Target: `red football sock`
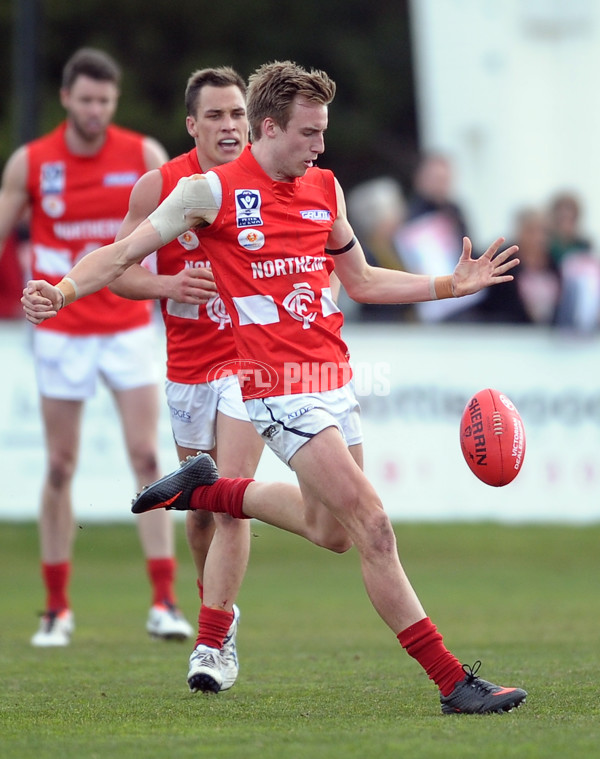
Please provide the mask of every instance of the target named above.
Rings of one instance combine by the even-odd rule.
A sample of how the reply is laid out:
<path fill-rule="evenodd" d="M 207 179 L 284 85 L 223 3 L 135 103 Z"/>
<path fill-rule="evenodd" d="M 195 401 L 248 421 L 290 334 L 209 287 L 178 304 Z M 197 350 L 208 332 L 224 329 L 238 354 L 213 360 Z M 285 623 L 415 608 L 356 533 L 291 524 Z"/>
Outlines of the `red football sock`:
<path fill-rule="evenodd" d="M 197 582 L 197 586 L 198 588 L 200 601 L 204 600 L 203 599 L 203 586 L 202 582 L 198 579 Z"/>
<path fill-rule="evenodd" d="M 71 567 L 71 561 L 59 562 L 61 563 L 51 564 L 42 561 L 42 573 L 43 579 L 46 589 L 46 611 L 57 611 L 70 608 L 69 600 L 67 591 L 69 583 Z"/>
<path fill-rule="evenodd" d="M 176 559 L 172 557 L 164 558 L 151 558 L 147 560 L 147 571 L 151 582 L 153 595 L 152 600 L 152 605 L 157 605 L 167 603 L 175 604 L 174 582 L 176 567 Z"/>
<path fill-rule="evenodd" d="M 443 638 L 429 618 L 426 617 L 398 634 L 398 640 L 409 655 L 416 659 L 426 672 L 439 688 L 443 696 L 448 696 L 453 690 L 456 684 L 466 678 L 460 662 L 448 651 L 443 643 Z"/>
<path fill-rule="evenodd" d="M 190 509 L 199 509 L 219 513 L 227 513 L 236 518 L 241 519 L 250 518 L 243 513 L 243 500 L 246 489 L 255 480 L 243 478 L 219 478 L 213 485 L 201 485 L 193 491 L 190 501 Z"/>
<path fill-rule="evenodd" d="M 202 605 L 199 615 L 198 622 L 199 631 L 195 646 L 202 644 L 217 649 L 221 649 L 225 638 L 233 621 L 234 615 L 233 611 L 228 612 L 218 608 L 213 608 Z"/>

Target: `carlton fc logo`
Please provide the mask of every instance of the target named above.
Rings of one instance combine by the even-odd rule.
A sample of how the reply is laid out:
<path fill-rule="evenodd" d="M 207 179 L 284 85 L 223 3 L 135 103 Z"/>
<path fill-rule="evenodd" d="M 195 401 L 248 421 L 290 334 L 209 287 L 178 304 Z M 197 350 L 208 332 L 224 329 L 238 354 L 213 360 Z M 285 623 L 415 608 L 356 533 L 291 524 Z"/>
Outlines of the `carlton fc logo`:
<path fill-rule="evenodd" d="M 261 217 L 261 198 L 259 190 L 235 190 L 236 218 L 237 226 L 242 227 L 259 226 L 263 225 L 263 221 Z"/>
<path fill-rule="evenodd" d="M 302 322 L 303 329 L 309 329 L 312 323 L 316 318 L 317 315 L 315 311 L 310 312 L 309 309 L 315 301 L 316 297 L 314 292 L 307 283 L 298 283 L 293 286 L 294 290 L 287 295 L 283 301 L 283 305 L 287 312 L 295 319 Z"/>
<path fill-rule="evenodd" d="M 220 296 L 216 295 L 209 300 L 206 305 L 207 316 L 214 322 L 218 324 L 218 329 L 222 330 L 231 324 L 231 319 Z"/>

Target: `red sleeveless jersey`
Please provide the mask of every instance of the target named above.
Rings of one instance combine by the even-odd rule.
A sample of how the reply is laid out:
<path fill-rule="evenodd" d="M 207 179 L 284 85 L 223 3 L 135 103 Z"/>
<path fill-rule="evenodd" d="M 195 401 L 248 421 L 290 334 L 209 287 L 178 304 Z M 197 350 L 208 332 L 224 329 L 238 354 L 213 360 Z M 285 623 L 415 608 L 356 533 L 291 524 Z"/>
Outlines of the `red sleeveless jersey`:
<path fill-rule="evenodd" d="M 210 379 L 214 379 L 220 367 L 225 365 L 234 372 L 236 354 L 231 325 L 231 320 L 219 295 L 202 305 L 181 304 L 171 300 L 161 299 L 161 309 L 166 328 L 167 342 L 167 378 L 172 381 L 187 384 L 203 383 Z M 199 235 L 193 229 L 159 249 L 157 257 L 157 273 L 165 275 L 175 275 L 185 267 L 211 267 Z M 161 201 L 171 192 L 182 177 L 202 173 L 195 148 L 190 151 L 169 161 L 160 168 L 163 179 Z"/>
<path fill-rule="evenodd" d="M 32 273 L 33 279 L 44 279 L 54 284 L 61 280 L 78 260 L 93 250 L 113 241 L 128 208 L 129 197 L 133 186 L 146 169 L 143 153 L 143 135 L 112 125 L 108 129 L 105 143 L 96 155 L 87 157 L 70 154 L 65 142 L 66 121 L 48 134 L 27 144 L 28 173 L 27 184 L 31 207 Z M 152 312 L 151 302 L 122 299 L 105 288 L 60 311 L 57 317 L 43 322 L 39 328 L 77 335 L 108 334 L 149 324 Z"/>
<path fill-rule="evenodd" d="M 259 166 L 248 147 L 236 161 L 212 169 L 220 178 L 223 193 L 221 208 L 213 224 L 198 232 L 211 261 L 217 285 L 233 321 L 233 332 L 240 365 L 240 382 L 244 399 L 330 390 L 344 385 L 351 377 L 347 348 L 341 337 L 343 315 L 332 300 L 329 276 L 334 267 L 332 257 L 325 253 L 325 246 L 337 213 L 337 204 L 334 177 L 330 171 L 312 168 L 302 177 L 288 183 L 273 181 Z"/>

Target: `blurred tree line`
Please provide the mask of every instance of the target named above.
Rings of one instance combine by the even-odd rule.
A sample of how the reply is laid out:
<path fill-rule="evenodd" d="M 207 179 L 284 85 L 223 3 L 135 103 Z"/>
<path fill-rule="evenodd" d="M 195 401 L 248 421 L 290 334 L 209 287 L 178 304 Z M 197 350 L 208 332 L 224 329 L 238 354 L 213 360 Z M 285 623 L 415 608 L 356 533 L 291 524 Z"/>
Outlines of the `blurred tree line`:
<path fill-rule="evenodd" d="M 345 187 L 381 174 L 393 175 L 405 184 L 412 169 L 416 150 L 416 125 L 407 0 L 292 0 L 285 2 L 266 0 L 216 2 L 204 0 L 37 0 L 39 15 L 36 50 L 39 85 L 36 133 L 46 132 L 64 117 L 57 96 L 63 64 L 75 49 L 84 45 L 104 48 L 120 62 L 124 72 L 117 122 L 158 138 L 173 156 L 193 146 L 184 126 L 183 94 L 188 75 L 197 68 L 230 64 L 246 77 L 260 64 L 275 59 L 292 59 L 308 68 L 322 68 L 338 83 L 337 95 L 331 107 L 325 154 L 319 164 L 333 169 Z M 0 51 L 0 157 L 1 167 L 16 145 L 11 69 L 14 58 L 14 13 L 20 0 L 0 0 L 0 32 L 5 43 Z"/>

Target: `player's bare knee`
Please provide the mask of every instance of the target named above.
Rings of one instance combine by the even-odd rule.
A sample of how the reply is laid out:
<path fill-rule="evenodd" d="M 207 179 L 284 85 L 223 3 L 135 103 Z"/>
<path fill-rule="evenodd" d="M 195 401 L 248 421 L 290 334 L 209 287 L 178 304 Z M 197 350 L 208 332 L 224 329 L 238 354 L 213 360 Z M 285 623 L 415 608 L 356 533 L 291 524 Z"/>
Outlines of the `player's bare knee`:
<path fill-rule="evenodd" d="M 386 555 L 391 555 L 397 552 L 397 548 L 395 534 L 391 523 L 387 514 L 381 509 L 377 509 L 372 512 L 362 527 L 362 535 L 356 542 L 362 555 L 375 555 L 380 558 Z"/>
<path fill-rule="evenodd" d="M 214 528 L 214 516 L 212 512 L 201 510 L 195 510 L 188 513 L 188 526 L 195 531 L 201 531 Z"/>
<path fill-rule="evenodd" d="M 155 451 L 140 452 L 133 453 L 131 459 L 132 468 L 141 482 L 152 482 L 157 479 L 159 475 L 158 470 L 158 463 L 157 456 Z"/>
<path fill-rule="evenodd" d="M 230 514 L 220 513 L 213 514 L 215 526 L 220 529 L 225 531 L 238 533 L 249 529 L 249 520 L 244 520 L 233 517 Z M 205 513 L 210 514 L 210 512 L 202 512 Z"/>
<path fill-rule="evenodd" d="M 72 480 L 75 470 L 75 460 L 70 458 L 51 458 L 48 465 L 47 481 L 50 487 L 55 490 L 60 490 L 67 486 Z"/>

